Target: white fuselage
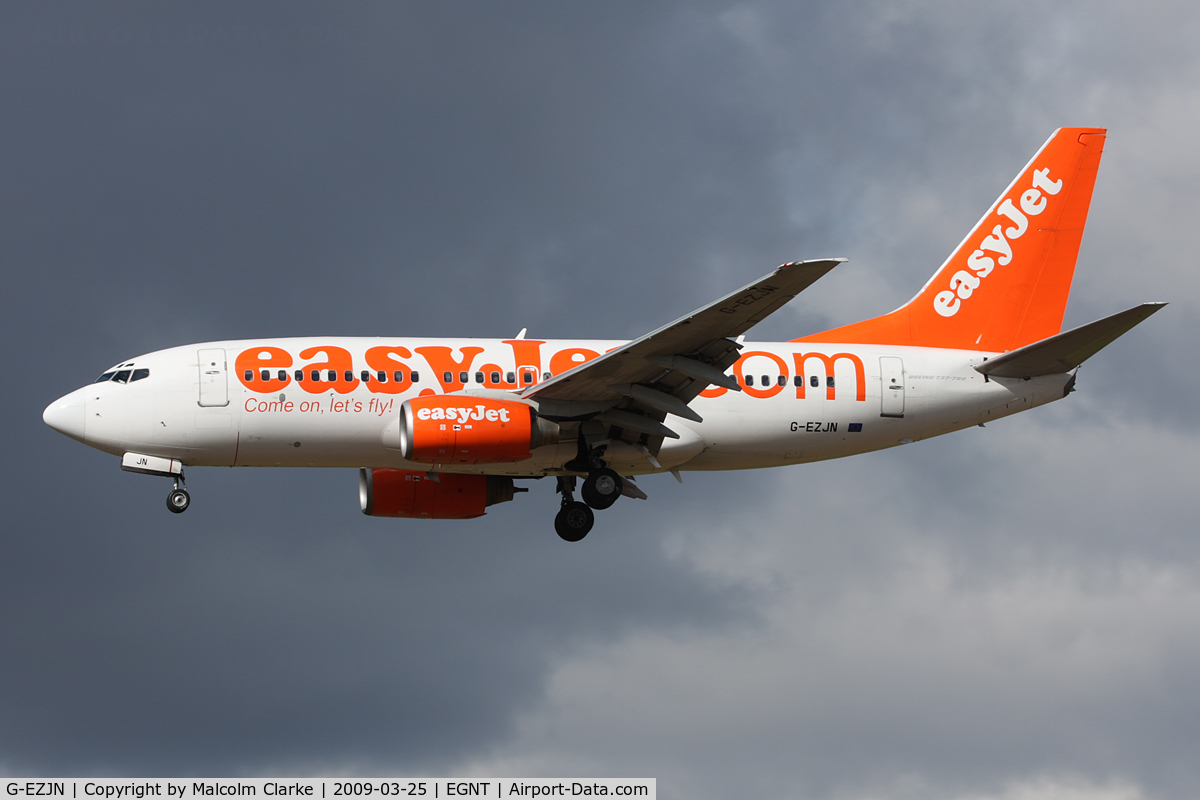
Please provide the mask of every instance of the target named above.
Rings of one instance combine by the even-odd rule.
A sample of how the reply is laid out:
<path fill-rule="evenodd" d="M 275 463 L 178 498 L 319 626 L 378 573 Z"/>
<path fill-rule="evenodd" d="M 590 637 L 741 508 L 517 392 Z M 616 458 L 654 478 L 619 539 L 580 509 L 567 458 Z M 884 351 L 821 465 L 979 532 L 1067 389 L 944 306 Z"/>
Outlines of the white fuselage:
<path fill-rule="evenodd" d="M 121 364 L 126 371 L 149 370 L 148 377 L 120 384 L 111 379 L 84 387 L 58 401 L 59 429 L 93 447 L 118 455 L 131 452 L 179 460 L 185 466 L 365 467 L 428 470 L 431 466 L 403 460 L 395 436 L 401 403 L 422 394 L 518 391 L 625 343 L 614 341 L 574 340 L 381 339 L 325 337 L 213 342 L 157 351 Z M 986 378 L 973 368 L 992 353 L 917 347 L 796 343 L 745 343 L 740 359 L 729 371 L 745 389 L 741 393 L 713 387 L 689 403 L 703 423 L 668 415 L 665 423 L 681 437 L 666 440 L 656 455 L 639 445 L 613 442 L 604 456 L 610 467 L 626 475 L 673 469 L 708 470 L 759 468 L 841 457 L 881 449 L 969 427 L 1064 397 L 1070 374 L 1024 379 Z M 532 476 L 558 472 L 577 453 L 574 441 L 539 447 L 523 462 L 434 467 L 440 471 Z"/>

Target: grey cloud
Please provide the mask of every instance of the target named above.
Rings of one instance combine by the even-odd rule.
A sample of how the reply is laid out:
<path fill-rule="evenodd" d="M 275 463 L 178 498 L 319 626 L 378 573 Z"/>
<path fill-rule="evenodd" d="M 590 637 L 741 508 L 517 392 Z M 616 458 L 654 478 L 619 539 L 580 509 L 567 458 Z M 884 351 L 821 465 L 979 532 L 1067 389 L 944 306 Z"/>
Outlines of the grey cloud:
<path fill-rule="evenodd" d="M 781 797 L 1032 796 L 1045 781 L 1089 796 L 1193 797 L 1196 788 L 1194 458 L 1196 280 L 1190 267 L 1197 14 L 1189 5 L 869 3 L 818 5 L 752 3 L 694 5 L 108 5 L 8 6 L 0 31 L 2 328 L 15 389 L 4 400 L 6 523 L 0 546 L 0 766 L 11 772 L 138 774 L 469 770 L 659 774 L 662 796 L 722 797 L 743 786 Z M 1066 323 L 1077 324 L 1147 299 L 1173 304 L 1083 368 L 1076 396 L 1018 419 L 891 452 L 773 472 L 647 479 L 650 503 L 618 503 L 580 548 L 561 546 L 548 527 L 554 499 L 547 482 L 474 523 L 390 524 L 359 515 L 351 473 L 200 471 L 190 477 L 196 503 L 182 519 L 166 515 L 162 482 L 119 473 L 112 459 L 66 440 L 39 424 L 41 407 L 120 358 L 189 341 L 253 335 L 364 334 L 634 336 L 794 257 L 852 257 L 751 336 L 782 339 L 891 309 L 912 295 L 1055 126 L 1105 124 L 1111 132 Z"/>

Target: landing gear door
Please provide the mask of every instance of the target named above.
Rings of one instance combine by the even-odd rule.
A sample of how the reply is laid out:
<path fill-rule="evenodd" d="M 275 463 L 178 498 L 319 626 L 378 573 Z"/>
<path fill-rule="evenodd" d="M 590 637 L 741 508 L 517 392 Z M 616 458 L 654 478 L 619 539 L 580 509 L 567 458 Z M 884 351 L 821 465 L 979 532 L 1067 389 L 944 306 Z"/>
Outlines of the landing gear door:
<path fill-rule="evenodd" d="M 199 395 L 198 404 L 202 407 L 223 407 L 229 405 L 226 356 L 224 349 L 204 349 L 198 351 L 199 385 Z"/>
<path fill-rule="evenodd" d="M 905 378 L 902 359 L 898 357 L 880 357 L 881 399 L 881 417 L 904 417 L 905 396 L 904 383 Z"/>

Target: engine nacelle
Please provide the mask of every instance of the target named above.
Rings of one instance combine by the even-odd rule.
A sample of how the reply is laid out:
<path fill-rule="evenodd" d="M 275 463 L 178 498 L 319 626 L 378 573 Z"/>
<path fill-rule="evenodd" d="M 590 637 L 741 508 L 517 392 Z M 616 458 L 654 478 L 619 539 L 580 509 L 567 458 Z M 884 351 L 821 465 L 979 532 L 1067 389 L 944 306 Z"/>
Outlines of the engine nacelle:
<path fill-rule="evenodd" d="M 393 469 L 360 469 L 360 501 L 363 513 L 370 516 L 439 519 L 468 519 L 484 515 L 487 506 L 512 500 L 515 492 L 512 479 L 507 477 L 442 473 L 432 477 L 425 472 Z"/>
<path fill-rule="evenodd" d="M 456 394 L 419 397 L 405 401 L 401 406 L 399 424 L 400 450 L 407 461 L 435 464 L 509 463 L 529 459 L 534 448 L 558 442 L 559 429 L 556 423 L 539 418 L 531 405 L 516 401 Z"/>

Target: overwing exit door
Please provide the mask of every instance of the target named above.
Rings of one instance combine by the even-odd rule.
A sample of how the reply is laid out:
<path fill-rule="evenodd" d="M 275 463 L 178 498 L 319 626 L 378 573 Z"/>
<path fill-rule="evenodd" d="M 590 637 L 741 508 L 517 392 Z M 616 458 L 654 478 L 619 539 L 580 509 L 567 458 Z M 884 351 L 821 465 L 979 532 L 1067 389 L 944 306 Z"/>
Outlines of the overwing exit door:
<path fill-rule="evenodd" d="M 904 373 L 902 358 L 897 357 L 880 357 L 881 395 L 881 417 L 903 417 L 905 404 Z"/>
<path fill-rule="evenodd" d="M 226 358 L 225 349 L 204 349 L 198 351 L 199 385 L 199 393 L 198 404 L 202 407 L 221 407 L 229 405 Z"/>

